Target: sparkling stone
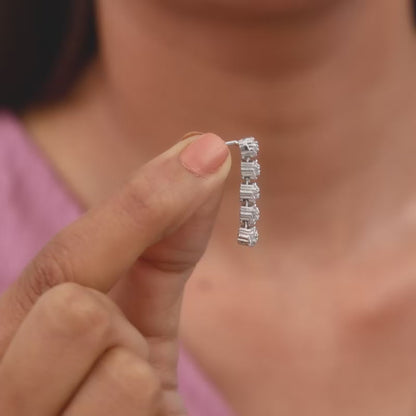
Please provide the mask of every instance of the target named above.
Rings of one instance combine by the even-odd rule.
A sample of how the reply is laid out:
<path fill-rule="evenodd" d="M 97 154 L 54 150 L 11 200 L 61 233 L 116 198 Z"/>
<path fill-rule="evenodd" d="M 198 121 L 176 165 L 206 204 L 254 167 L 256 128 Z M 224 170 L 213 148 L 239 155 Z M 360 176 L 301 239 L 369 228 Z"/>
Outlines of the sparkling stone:
<path fill-rule="evenodd" d="M 256 180 L 259 177 L 260 173 L 260 165 L 257 160 L 253 160 L 255 161 L 245 161 L 241 162 L 241 171 L 242 179 L 244 180 L 248 179 L 252 180 Z"/>
<path fill-rule="evenodd" d="M 240 209 L 240 218 L 241 222 L 246 223 L 247 223 L 249 227 L 253 227 L 259 219 L 260 217 L 260 213 L 259 208 L 255 205 L 251 205 L 253 206 L 241 206 Z"/>
<path fill-rule="evenodd" d="M 238 141 L 240 148 L 241 155 L 243 159 L 252 159 L 257 157 L 259 150 L 259 145 L 257 141 L 254 137 L 247 137 L 249 138 L 245 138 Z"/>
<path fill-rule="evenodd" d="M 240 186 L 240 201 L 245 202 L 243 201 L 248 201 L 251 203 L 255 203 L 255 202 L 260 196 L 260 190 L 257 184 L 255 183 L 246 184 L 242 183 Z"/>
<path fill-rule="evenodd" d="M 258 241 L 259 236 L 256 227 L 249 228 L 241 227 L 240 226 L 238 237 L 238 243 L 242 245 L 250 246 L 251 247 L 255 246 Z"/>

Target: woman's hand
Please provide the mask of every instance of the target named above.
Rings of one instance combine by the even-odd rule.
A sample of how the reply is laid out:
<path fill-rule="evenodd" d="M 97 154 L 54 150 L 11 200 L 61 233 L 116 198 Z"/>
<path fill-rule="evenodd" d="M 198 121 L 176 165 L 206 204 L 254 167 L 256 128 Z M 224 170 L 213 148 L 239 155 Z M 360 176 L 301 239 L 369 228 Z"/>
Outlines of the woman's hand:
<path fill-rule="evenodd" d="M 90 415 L 142 415 L 183 415 L 176 384 L 177 332 L 182 292 L 186 281 L 205 249 L 215 217 L 223 183 L 230 166 L 227 147 L 221 139 L 211 133 L 195 139 L 191 138 L 181 142 L 145 166 L 110 200 L 87 213 L 55 236 L 26 268 L 18 280 L 0 299 L 0 414 L 9 416 Z"/>

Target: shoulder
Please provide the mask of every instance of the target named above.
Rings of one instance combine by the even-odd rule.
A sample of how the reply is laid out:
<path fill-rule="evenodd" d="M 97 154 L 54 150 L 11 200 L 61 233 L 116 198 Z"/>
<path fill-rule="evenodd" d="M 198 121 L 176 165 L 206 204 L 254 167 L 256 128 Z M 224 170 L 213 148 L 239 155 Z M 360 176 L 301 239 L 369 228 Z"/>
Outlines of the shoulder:
<path fill-rule="evenodd" d="M 0 111 L 0 206 L 0 210 L 3 215 L 8 208 L 15 208 L 19 201 L 17 194 L 23 195 L 29 191 L 34 180 L 39 181 L 44 180 L 43 175 L 39 176 L 45 169 L 44 164 L 37 152 L 22 124 L 17 116 L 7 111 Z"/>
<path fill-rule="evenodd" d="M 16 115 L 6 111 L 0 111 L 0 262 L 0 292 L 2 287 L 16 277 L 35 254 L 54 234 L 74 219 L 80 214 L 79 208 L 59 181 L 50 165 L 32 141 L 24 126 Z"/>
<path fill-rule="evenodd" d="M 0 159 L 1 161 L 0 168 L 4 173 L 11 165 L 24 148 L 22 138 L 23 133 L 21 125 L 17 117 L 13 114 L 4 110 L 0 110 Z"/>

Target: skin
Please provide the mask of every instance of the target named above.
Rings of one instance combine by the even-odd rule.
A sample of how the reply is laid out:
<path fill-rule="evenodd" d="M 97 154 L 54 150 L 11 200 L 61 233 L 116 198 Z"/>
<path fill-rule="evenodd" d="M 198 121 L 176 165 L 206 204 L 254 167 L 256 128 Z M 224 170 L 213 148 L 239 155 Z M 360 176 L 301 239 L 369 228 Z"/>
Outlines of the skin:
<path fill-rule="evenodd" d="M 184 410 L 177 392 L 176 374 L 178 321 L 184 284 L 204 251 L 217 210 L 222 185 L 230 168 L 228 149 L 218 136 L 208 133 L 189 144 L 189 140 L 181 142 L 137 171 L 115 195 L 57 234 L 25 269 L 20 277 L 0 299 L 0 413 L 10 415 L 79 415 L 83 414 L 163 416 L 184 415 Z M 195 153 L 195 145 L 205 145 Z M 129 294 L 133 287 L 137 294 L 133 297 Z M 110 291 L 117 301 L 111 300 Z"/>
<path fill-rule="evenodd" d="M 118 189 L 132 171 L 162 151 L 175 138 L 190 130 L 215 131 L 225 139 L 256 135 L 262 142 L 261 244 L 251 252 L 235 245 L 238 165 L 224 188 L 224 198 L 211 242 L 186 287 L 181 322 L 181 336 L 187 348 L 240 416 L 258 414 L 307 415 L 410 415 L 415 413 L 416 366 L 414 329 L 416 322 L 416 289 L 414 252 L 416 247 L 415 198 L 416 151 L 415 38 L 408 1 L 372 0 L 261 1 L 213 0 L 97 1 L 101 52 L 66 99 L 48 108 L 33 108 L 23 117 L 28 129 L 84 208 L 97 207 Z M 114 289 L 109 296 L 121 305 L 124 297 Z M 128 293 L 135 299 L 141 291 L 133 285 Z"/>

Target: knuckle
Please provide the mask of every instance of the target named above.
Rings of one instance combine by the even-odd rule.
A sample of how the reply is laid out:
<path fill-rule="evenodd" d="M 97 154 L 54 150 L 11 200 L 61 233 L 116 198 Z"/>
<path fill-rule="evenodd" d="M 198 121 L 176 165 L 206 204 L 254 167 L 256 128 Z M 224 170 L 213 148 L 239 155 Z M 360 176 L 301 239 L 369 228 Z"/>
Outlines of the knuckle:
<path fill-rule="evenodd" d="M 55 246 L 44 250 L 41 254 L 34 259 L 31 264 L 31 272 L 27 281 L 30 290 L 36 297 L 40 296 L 49 289 L 68 280 L 67 278 L 68 274 L 68 268 L 60 254 L 55 250 Z"/>
<path fill-rule="evenodd" d="M 65 337 L 84 337 L 103 338 L 107 336 L 111 326 L 111 314 L 96 297 L 92 294 L 90 290 L 75 283 L 63 283 L 49 291 L 39 299 L 38 304 L 42 318 L 50 331 L 57 335 Z"/>
<path fill-rule="evenodd" d="M 119 205 L 120 210 L 130 219 L 137 228 L 143 230 L 147 224 L 157 224 L 159 220 L 163 218 L 167 212 L 167 203 L 162 195 L 167 193 L 167 189 L 160 189 L 160 183 L 156 188 L 154 179 L 143 169 L 140 175 L 126 183 L 123 189 L 123 194 L 120 200 Z"/>
<path fill-rule="evenodd" d="M 109 373 L 123 391 L 138 397 L 150 400 L 157 398 L 161 390 L 161 382 L 155 371 L 148 362 L 144 360 L 125 348 L 118 347 L 111 350 L 110 355 L 108 369 Z"/>
<path fill-rule="evenodd" d="M 182 250 L 173 248 L 168 254 L 165 258 L 152 257 L 151 253 L 140 259 L 141 262 L 152 268 L 164 273 L 173 274 L 182 274 L 188 271 L 192 271 L 195 267 L 202 253 L 194 253 L 186 252 Z"/>
<path fill-rule="evenodd" d="M 48 243 L 32 261 L 24 272 L 22 277 L 19 281 L 23 294 L 29 301 L 32 305 L 41 296 L 50 289 L 65 282 L 71 281 L 75 281 L 74 271 L 71 263 L 71 259 L 69 247 L 57 236 Z"/>
<path fill-rule="evenodd" d="M 157 205 L 153 203 L 151 193 L 151 185 L 145 176 L 141 176 L 139 180 L 133 180 L 127 183 L 124 188 L 123 198 L 120 201 L 120 207 L 123 212 L 127 214 L 130 219 L 141 228 L 143 227 L 144 223 L 156 217 L 156 213 Z"/>

